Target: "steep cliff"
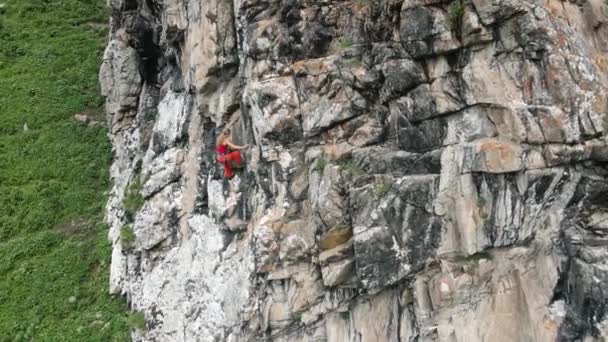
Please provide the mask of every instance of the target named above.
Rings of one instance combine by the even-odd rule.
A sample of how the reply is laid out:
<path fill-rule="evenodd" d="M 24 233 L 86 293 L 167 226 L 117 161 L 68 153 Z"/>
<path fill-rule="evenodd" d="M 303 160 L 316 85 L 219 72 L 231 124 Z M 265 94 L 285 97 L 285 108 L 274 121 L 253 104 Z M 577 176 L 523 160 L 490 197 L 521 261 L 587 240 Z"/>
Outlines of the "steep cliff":
<path fill-rule="evenodd" d="M 145 313 L 147 328 L 133 333 L 136 340 L 155 341 L 603 341 L 608 338 L 608 253 L 608 139 L 608 3 L 602 0 L 380 0 L 112 0 L 111 36 L 100 75 L 110 125 L 114 159 L 111 172 L 114 184 L 107 210 L 113 254 L 110 292 L 126 295 L 133 309 Z M 216 134 L 230 126 L 236 143 L 248 143 L 247 166 L 231 180 L 224 180 L 214 154 Z"/>

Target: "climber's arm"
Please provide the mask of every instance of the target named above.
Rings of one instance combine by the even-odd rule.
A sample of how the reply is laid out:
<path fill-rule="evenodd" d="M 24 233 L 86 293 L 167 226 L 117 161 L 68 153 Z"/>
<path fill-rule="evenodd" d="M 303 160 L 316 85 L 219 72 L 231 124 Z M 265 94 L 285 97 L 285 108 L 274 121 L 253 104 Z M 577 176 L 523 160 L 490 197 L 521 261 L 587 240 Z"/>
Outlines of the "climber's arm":
<path fill-rule="evenodd" d="M 228 140 L 224 140 L 226 141 L 224 142 L 230 149 L 235 150 L 241 150 L 245 149 L 249 147 L 249 145 L 240 146 L 238 145 L 233 144 L 232 141 Z"/>

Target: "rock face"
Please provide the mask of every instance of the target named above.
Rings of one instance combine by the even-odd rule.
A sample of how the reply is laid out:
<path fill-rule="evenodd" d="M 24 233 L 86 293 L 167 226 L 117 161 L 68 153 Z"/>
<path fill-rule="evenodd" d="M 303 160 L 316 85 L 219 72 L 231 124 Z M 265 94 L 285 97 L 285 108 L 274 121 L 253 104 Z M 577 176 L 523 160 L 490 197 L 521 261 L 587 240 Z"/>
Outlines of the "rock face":
<path fill-rule="evenodd" d="M 126 296 L 133 310 L 144 312 L 148 329 L 132 332 L 136 341 L 325 341 L 329 342 L 422 341 L 476 342 L 487 341 L 608 341 L 608 38 L 608 3 L 603 0 L 144 0 L 112 0 L 111 36 L 100 74 L 115 157 L 111 172 L 114 184 L 106 210 L 113 250 L 110 292 Z M 214 156 L 215 138 L 224 127 L 231 127 L 235 143 L 253 145 L 244 155 L 247 167 L 230 180 L 225 180 Z M 120 240 L 129 229 L 136 238 L 129 245 Z"/>

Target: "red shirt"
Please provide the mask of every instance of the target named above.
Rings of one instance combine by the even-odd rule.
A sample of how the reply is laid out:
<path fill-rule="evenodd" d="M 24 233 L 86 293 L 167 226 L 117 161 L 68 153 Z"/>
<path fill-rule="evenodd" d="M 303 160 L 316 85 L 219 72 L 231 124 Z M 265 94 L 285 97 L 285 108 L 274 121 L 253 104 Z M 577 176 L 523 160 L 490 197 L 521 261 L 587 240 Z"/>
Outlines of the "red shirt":
<path fill-rule="evenodd" d="M 219 154 L 226 154 L 228 151 L 228 146 L 224 144 L 222 145 L 217 146 L 216 151 Z"/>

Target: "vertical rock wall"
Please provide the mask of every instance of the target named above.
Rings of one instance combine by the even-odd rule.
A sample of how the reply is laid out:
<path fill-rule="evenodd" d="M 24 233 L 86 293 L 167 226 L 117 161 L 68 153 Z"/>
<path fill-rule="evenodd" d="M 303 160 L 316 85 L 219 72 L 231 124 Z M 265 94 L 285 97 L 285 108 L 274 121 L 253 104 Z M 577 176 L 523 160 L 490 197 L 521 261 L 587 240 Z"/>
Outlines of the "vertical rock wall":
<path fill-rule="evenodd" d="M 133 334 L 140 341 L 357 341 L 451 341 L 605 341 L 608 337 L 608 239 L 608 2 L 598 0 L 112 0 L 111 36 L 100 74 L 115 158 L 111 170 L 114 186 L 106 209 L 113 249 L 110 292 L 126 296 L 133 310 L 145 312 L 148 329 Z M 231 180 L 223 179 L 214 154 L 216 134 L 230 126 L 235 142 L 254 146 L 244 154 L 248 165 Z"/>

